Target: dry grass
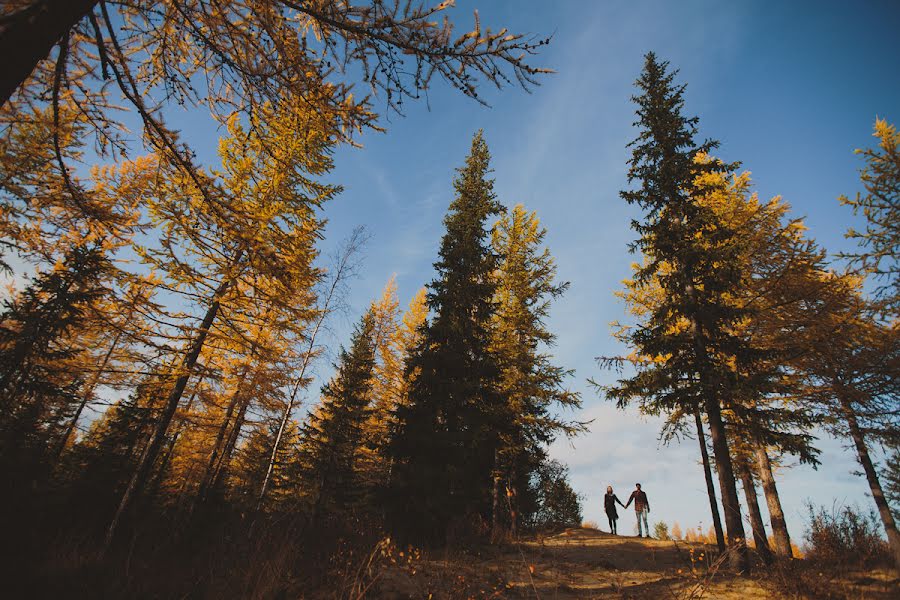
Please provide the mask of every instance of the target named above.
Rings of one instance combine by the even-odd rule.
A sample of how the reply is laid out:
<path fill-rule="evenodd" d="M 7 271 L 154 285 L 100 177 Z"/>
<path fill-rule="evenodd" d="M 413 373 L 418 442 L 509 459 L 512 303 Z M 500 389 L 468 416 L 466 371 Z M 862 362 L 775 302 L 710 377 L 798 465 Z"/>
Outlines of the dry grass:
<path fill-rule="evenodd" d="M 481 551 L 422 558 L 416 576 L 400 576 L 397 568 L 386 576 L 378 589 L 378 597 L 399 598 L 453 598 L 550 598 L 554 599 L 597 598 L 696 600 L 759 600 L 781 598 L 871 598 L 876 600 L 900 598 L 900 581 L 888 571 L 836 574 L 830 578 L 810 571 L 811 565 L 796 560 L 786 567 L 764 568 L 759 565 L 754 576 L 742 577 L 727 572 L 724 556 L 719 557 L 714 547 L 699 544 L 615 536 L 587 528 L 578 528 L 547 537 L 533 537 L 519 544 L 500 548 L 485 547 Z"/>
<path fill-rule="evenodd" d="M 900 598 L 900 581 L 892 571 L 874 568 L 865 571 L 842 567 L 826 567 L 803 559 L 770 568 L 757 567 L 752 578 L 730 574 L 714 547 L 703 544 L 618 536 L 587 528 L 569 529 L 555 535 L 538 535 L 504 546 L 485 545 L 423 552 L 396 544 L 371 532 L 366 537 L 332 526 L 312 530 L 284 519 L 259 524 L 251 538 L 243 527 L 194 529 L 190 535 L 167 539 L 158 527 L 143 527 L 143 533 L 123 542 L 113 556 L 101 561 L 87 540 L 71 535 L 57 538 L 42 559 L 5 576 L 5 597 L 54 598 L 319 598 L 332 600 L 392 599 L 523 598 L 540 599 L 613 598 L 619 599 L 722 600 L 784 598 L 835 598 L 884 600 Z"/>

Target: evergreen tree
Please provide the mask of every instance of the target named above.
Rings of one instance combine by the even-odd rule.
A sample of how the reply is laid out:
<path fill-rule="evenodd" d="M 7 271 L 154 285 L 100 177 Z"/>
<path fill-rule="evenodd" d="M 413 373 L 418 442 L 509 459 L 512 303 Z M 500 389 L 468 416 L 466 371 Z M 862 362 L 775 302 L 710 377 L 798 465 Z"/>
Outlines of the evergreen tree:
<path fill-rule="evenodd" d="M 19 297 L 5 301 L 5 311 L 0 317 L 0 457 L 5 464 L 7 477 L 15 477 L 8 469 L 13 469 L 23 476 L 38 477 L 36 468 L 51 458 L 49 451 L 61 437 L 78 400 L 77 393 L 83 381 L 67 364 L 79 350 L 68 342 L 68 337 L 84 327 L 89 306 L 106 293 L 103 281 L 109 269 L 109 262 L 103 252 L 95 247 L 74 247 L 63 262 L 52 270 L 38 275 Z"/>
<path fill-rule="evenodd" d="M 333 378 L 323 387 L 321 404 L 310 415 L 301 437 L 303 476 L 311 496 L 313 516 L 323 513 L 333 514 L 358 509 L 372 490 L 365 483 L 361 474 L 360 461 L 367 446 L 371 448 L 375 441 L 367 438 L 367 422 L 371 417 L 375 361 L 375 347 L 373 337 L 375 321 L 373 313 L 369 310 L 355 329 L 349 350 L 342 349 Z"/>
<path fill-rule="evenodd" d="M 163 227 L 159 248 L 139 248 L 139 254 L 148 266 L 165 273 L 178 291 L 202 311 L 198 323 L 183 323 L 180 331 L 167 331 L 182 341 L 167 398 L 152 439 L 141 458 L 107 531 L 106 548 L 112 543 L 122 518 L 127 515 L 134 499 L 142 494 L 160 455 L 174 417 L 190 380 L 196 375 L 199 357 L 216 339 L 229 338 L 250 353 L 259 352 L 246 329 L 246 322 L 266 322 L 271 309 L 272 328 L 285 335 L 303 336 L 303 328 L 315 318 L 315 284 L 322 272 L 313 264 L 318 254 L 316 247 L 324 223 L 318 210 L 341 189 L 317 182 L 314 178 L 326 174 L 332 167 L 333 129 L 315 127 L 322 122 L 305 105 L 283 102 L 279 107 L 263 106 L 248 129 L 234 118 L 229 123 L 229 135 L 219 142 L 222 170 L 213 173 L 222 193 L 212 202 L 192 177 L 183 177 L 176 171 L 164 171 L 146 198 L 154 221 Z M 231 427 L 236 436 L 241 429 Z"/>
<path fill-rule="evenodd" d="M 497 539 L 502 536 L 501 528 L 514 527 L 531 517 L 520 513 L 519 499 L 531 489 L 529 483 L 544 461 L 546 454 L 545 448 L 559 434 L 573 435 L 584 428 L 582 424 L 568 422 L 551 412 L 551 408 L 574 408 L 580 406 L 578 394 L 564 389 L 565 381 L 573 372 L 552 364 L 547 349 L 553 346 L 556 337 L 545 327 L 551 301 L 560 297 L 568 287 L 568 282 L 557 283 L 554 260 L 543 243 L 546 232 L 534 212 L 528 213 L 520 203 L 496 223 L 493 232 L 493 248 L 499 258 L 496 299 L 497 309 L 492 322 L 495 350 L 501 370 L 499 389 L 506 403 L 506 414 L 500 427 L 501 441 L 494 470 L 492 536 Z M 501 501 L 501 496 L 507 496 L 508 502 Z M 501 525 L 501 517 L 508 521 Z"/>
<path fill-rule="evenodd" d="M 536 528 L 555 528 L 578 527 L 582 522 L 582 513 L 581 500 L 568 481 L 568 468 L 555 460 L 549 460 L 542 463 L 539 468 L 533 475 L 532 484 L 535 491 L 536 507 L 529 523 Z"/>
<path fill-rule="evenodd" d="M 731 330 L 744 314 L 725 299 L 741 285 L 739 262 L 740 244 L 733 231 L 718 219 L 714 211 L 697 200 L 702 173 L 733 170 L 735 166 L 695 160 L 716 146 L 716 142 L 695 143 L 698 119 L 682 116 L 685 86 L 674 84 L 675 73 L 667 72 L 668 63 L 658 61 L 653 52 L 647 55 L 643 72 L 635 84 L 642 93 L 635 97 L 640 135 L 630 145 L 629 182 L 640 182 L 639 188 L 621 192 L 623 200 L 644 209 L 644 220 L 631 223 L 640 236 L 630 249 L 642 251 L 646 261 L 635 270 L 635 286 L 659 284 L 664 298 L 627 336 L 632 346 L 648 360 L 639 362 L 638 374 L 606 389 L 609 396 L 622 407 L 639 398 L 649 412 L 690 414 L 699 409 L 704 411 L 708 421 L 723 503 L 728 540 L 733 547 L 732 566 L 746 573 L 750 567 L 723 415 L 723 399 L 731 398 L 736 383 L 729 359 L 753 354 Z"/>
<path fill-rule="evenodd" d="M 885 302 L 887 308 L 896 314 L 900 309 L 900 135 L 895 126 L 882 119 L 876 119 L 874 135 L 878 140 L 878 148 L 859 149 L 855 152 L 865 158 L 866 164 L 859 174 L 865 191 L 852 198 L 842 195 L 839 199 L 842 204 L 851 206 L 854 214 L 862 213 L 867 221 L 865 231 L 848 230 L 847 236 L 857 240 L 861 246 L 859 252 L 844 254 L 865 271 L 874 275 L 881 283 L 876 292 Z"/>
<path fill-rule="evenodd" d="M 884 491 L 887 499 L 891 506 L 896 521 L 900 520 L 900 448 L 894 447 L 890 452 L 886 458 L 884 466 L 881 474 L 881 478 L 884 483 Z"/>
<path fill-rule="evenodd" d="M 428 304 L 434 318 L 424 327 L 423 338 L 407 364 L 407 374 L 411 376 L 408 404 L 397 407 L 397 422 L 391 449 L 394 466 L 392 485 L 391 521 L 395 530 L 420 541 L 443 542 L 449 530 L 490 521 L 491 493 L 495 454 L 500 442 L 498 432 L 506 408 L 497 386 L 500 370 L 493 351 L 490 324 L 494 311 L 496 257 L 489 246 L 487 221 L 501 212 L 489 174 L 489 152 L 480 130 L 473 139 L 470 153 L 454 182 L 456 195 L 444 220 L 446 228 L 436 265 L 437 277 L 429 286 Z"/>
<path fill-rule="evenodd" d="M 251 429 L 235 461 L 235 481 L 232 487 L 232 498 L 237 505 L 248 510 L 259 509 L 265 511 L 275 511 L 286 512 L 296 511 L 302 500 L 309 500 L 310 490 L 305 487 L 306 480 L 300 451 L 301 437 L 301 429 L 298 423 L 292 420 L 288 422 L 282 434 L 283 443 L 279 445 L 268 485 L 268 493 L 262 503 L 258 504 L 258 493 L 267 470 L 275 438 L 280 427 L 280 418 L 268 418 L 257 424 Z"/>
<path fill-rule="evenodd" d="M 64 459 L 65 470 L 73 475 L 73 494 L 90 512 L 98 515 L 100 519 L 107 520 L 126 485 L 131 472 L 136 465 L 153 429 L 154 421 L 164 399 L 162 383 L 166 380 L 164 376 L 147 376 L 138 382 L 131 394 L 108 408 L 101 417 L 93 422 L 84 437 Z"/>
<path fill-rule="evenodd" d="M 857 460 L 862 468 L 885 530 L 895 564 L 900 568 L 900 530 L 890 508 L 870 447 L 878 441 L 892 445 L 897 443 L 900 426 L 897 409 L 900 392 L 900 326 L 896 323 L 885 323 L 875 318 L 873 309 L 862 299 L 860 289 L 848 289 L 847 302 L 843 311 L 834 311 L 826 325 L 830 325 L 834 333 L 829 344 L 822 344 L 797 361 L 815 384 L 804 390 L 804 399 L 813 404 L 822 415 L 826 427 L 838 437 L 852 441 Z"/>

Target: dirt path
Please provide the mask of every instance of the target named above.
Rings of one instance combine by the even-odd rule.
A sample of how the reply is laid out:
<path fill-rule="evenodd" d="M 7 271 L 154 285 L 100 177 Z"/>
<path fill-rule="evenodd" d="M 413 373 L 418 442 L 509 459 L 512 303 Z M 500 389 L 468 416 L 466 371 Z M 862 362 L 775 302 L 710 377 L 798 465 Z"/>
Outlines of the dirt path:
<path fill-rule="evenodd" d="M 793 572 L 759 566 L 752 577 L 737 577 L 719 568 L 708 546 L 625 536 L 615 536 L 591 529 L 569 529 L 557 535 L 529 540 L 501 548 L 486 548 L 477 553 L 430 558 L 419 565 L 414 576 L 399 572 L 388 573 L 375 589 L 379 598 L 526 598 L 555 599 L 596 598 L 749 600 L 779 598 L 871 598 L 875 600 L 895 600 L 900 597 L 900 581 L 890 572 L 845 573 L 839 576 L 809 572 L 800 562 Z"/>
<path fill-rule="evenodd" d="M 498 558 L 506 579 L 513 586 L 509 589 L 524 597 L 559 598 L 699 598 L 745 598 L 749 600 L 770 598 L 772 593 L 754 580 L 727 576 L 716 566 L 707 546 L 612 535 L 589 529 L 572 529 L 552 537 L 524 542 L 520 552 Z M 514 563 L 515 554 L 519 555 L 518 564 Z"/>

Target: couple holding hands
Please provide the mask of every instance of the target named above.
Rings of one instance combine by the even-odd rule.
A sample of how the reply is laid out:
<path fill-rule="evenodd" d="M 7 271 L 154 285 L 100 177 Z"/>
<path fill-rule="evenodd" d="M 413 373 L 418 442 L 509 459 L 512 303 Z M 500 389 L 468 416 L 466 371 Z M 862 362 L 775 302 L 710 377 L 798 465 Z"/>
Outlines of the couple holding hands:
<path fill-rule="evenodd" d="M 612 534 L 617 535 L 617 529 L 616 524 L 618 516 L 615 504 L 617 503 L 627 509 L 630 504 L 634 501 L 637 520 L 638 530 L 638 537 L 650 537 L 648 521 L 649 505 L 646 493 L 641 488 L 641 484 L 637 483 L 636 488 L 632 493 L 626 504 L 623 504 L 613 492 L 612 486 L 608 486 L 604 499 L 605 511 L 609 520 L 610 528 Z"/>

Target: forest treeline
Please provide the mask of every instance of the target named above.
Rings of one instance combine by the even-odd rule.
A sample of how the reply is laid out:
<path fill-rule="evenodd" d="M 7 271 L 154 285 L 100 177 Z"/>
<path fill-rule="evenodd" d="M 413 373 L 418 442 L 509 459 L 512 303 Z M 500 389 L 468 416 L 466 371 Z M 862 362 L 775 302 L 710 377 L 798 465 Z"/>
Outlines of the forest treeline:
<path fill-rule="evenodd" d="M 549 442 L 584 428 L 558 411 L 580 402 L 566 387 L 571 372 L 553 364 L 548 351 L 555 338 L 544 326 L 552 300 L 564 292 L 537 216 L 520 206 L 505 211 L 493 194 L 487 145 L 479 132 L 456 179 L 434 280 L 402 312 L 393 280 L 363 315 L 343 349 L 325 348 L 330 319 L 341 309 L 363 251 L 365 232 L 357 231 L 330 257 L 320 255 L 328 205 L 339 200 L 340 186 L 328 183 L 334 150 L 366 128 L 381 130 L 374 100 L 397 112 L 438 77 L 479 102 L 478 83 L 530 85 L 544 70 L 525 63 L 546 40 L 482 28 L 476 12 L 474 29 L 455 36 L 451 21 L 436 21 L 452 4 L 377 3 L 354 5 L 341 2 L 128 3 L 36 1 L 3 5 L 0 48 L 17 48 L 3 67 L 1 122 L 2 267 L 22 281 L 4 302 L 0 326 L 0 468 L 9 484 L 3 514 L 12 517 L 5 544 L 21 558 L 11 562 L 36 572 L 73 538 L 81 556 L 112 559 L 137 538 L 158 549 L 166 529 L 172 543 L 200 544 L 224 531 L 247 540 L 290 530 L 303 538 L 292 543 L 327 566 L 332 542 L 316 547 L 316 537 L 377 539 L 386 532 L 416 544 L 515 536 L 520 529 L 579 524 L 581 507 L 562 466 L 546 457 Z M 216 165 L 200 165 L 189 143 L 165 123 L 167 114 L 180 106 L 208 106 L 223 128 Z M 314 371 L 328 355 L 336 356 L 333 377 L 319 390 L 310 389 Z M 353 96 L 353 71 L 376 96 Z"/>
<path fill-rule="evenodd" d="M 579 524 L 581 507 L 563 466 L 546 455 L 551 441 L 586 430 L 573 412 L 582 399 L 567 387 L 574 373 L 553 361 L 555 334 L 546 327 L 552 303 L 565 293 L 536 214 L 519 205 L 505 209 L 494 193 L 487 142 L 479 131 L 455 178 L 433 279 L 402 309 L 393 280 L 372 302 L 341 349 L 324 347 L 330 318 L 340 309 L 363 250 L 364 234 L 356 231 L 330 259 L 321 255 L 328 206 L 340 200 L 341 186 L 331 183 L 334 150 L 366 129 L 382 129 L 376 101 L 395 112 L 424 93 L 435 76 L 479 102 L 478 85 L 534 84 L 545 70 L 526 63 L 549 40 L 475 27 L 459 36 L 442 16 L 451 4 L 262 0 L 227 3 L 24 0 L 0 8 L 0 50 L 15 48 L 0 71 L 0 260 L 0 266 L 23 279 L 4 302 L 0 319 L 0 469 L 9 485 L 0 499 L 8 521 L 7 548 L 36 573 L 68 543 L 81 555 L 113 560 L 140 542 L 147 555 L 178 545 L 192 560 L 231 551 L 221 568 L 243 563 L 250 543 L 281 532 L 311 569 L 329 569 L 342 540 L 390 535 L 407 543 L 434 545 L 515 539 L 522 530 Z M 841 200 L 866 219 L 859 253 L 833 262 L 779 197 L 765 202 L 754 195 L 749 175 L 716 157 L 717 142 L 697 140 L 698 120 L 684 115 L 683 87 L 666 64 L 650 53 L 637 83 L 637 128 L 623 201 L 639 206 L 634 274 L 621 294 L 635 318 L 613 332 L 632 353 L 599 361 L 624 370 L 616 383 L 598 387 L 605 398 L 665 419 L 664 439 L 698 438 L 718 541 L 740 572 L 751 568 L 737 483 L 742 487 L 756 550 L 766 562 L 792 553 L 774 474 L 792 458 L 817 466 L 816 431 L 827 431 L 853 444 L 898 564 L 900 539 L 887 497 L 898 494 L 897 200 L 900 195 L 900 135 L 888 122 L 876 121 L 877 146 L 863 151 L 862 194 Z M 208 108 L 223 128 L 216 165 L 204 165 L 165 117 L 181 105 Z M 336 356 L 333 375 L 319 390 L 312 389 L 313 373 L 328 354 Z M 762 486 L 775 543 L 769 550 L 755 486 Z M 887 473 L 877 471 L 878 447 L 888 448 Z M 374 93 L 355 97 L 352 73 Z M 725 527 L 719 523 L 717 476 Z"/>

